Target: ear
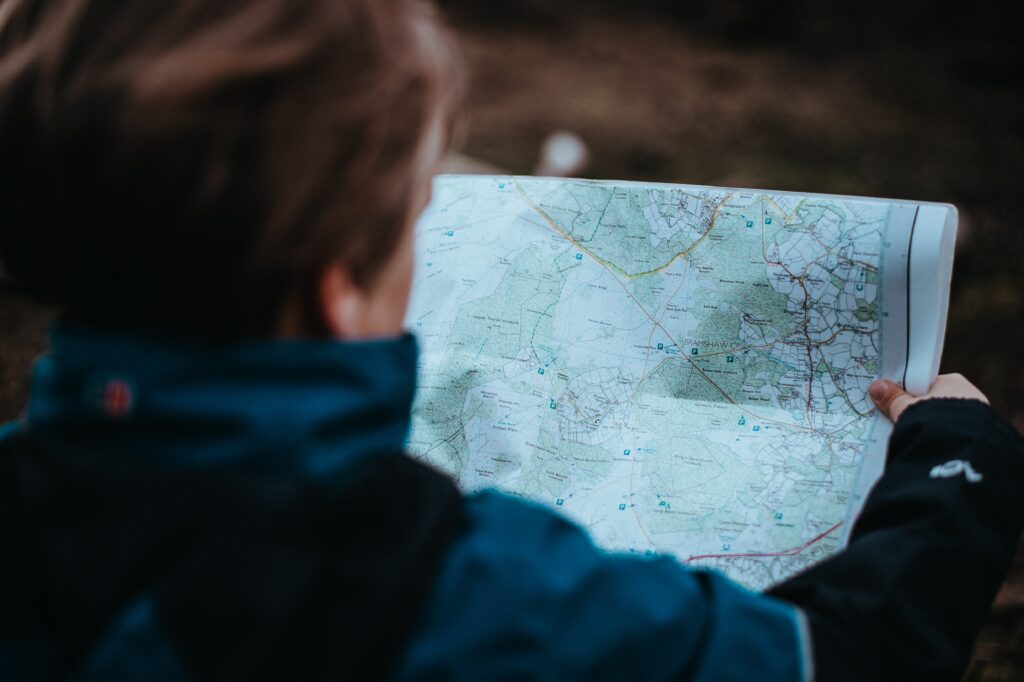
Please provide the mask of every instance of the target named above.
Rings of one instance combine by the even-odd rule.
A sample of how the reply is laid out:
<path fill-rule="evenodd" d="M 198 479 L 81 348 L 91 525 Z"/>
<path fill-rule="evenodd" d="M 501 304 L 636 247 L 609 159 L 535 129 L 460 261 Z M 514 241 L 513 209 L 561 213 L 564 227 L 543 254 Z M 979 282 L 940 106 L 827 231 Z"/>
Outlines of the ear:
<path fill-rule="evenodd" d="M 345 339 L 358 337 L 362 335 L 367 312 L 367 300 L 364 292 L 354 284 L 349 269 L 340 263 L 328 266 L 320 275 L 317 285 L 316 311 L 324 328 L 332 337 Z"/>

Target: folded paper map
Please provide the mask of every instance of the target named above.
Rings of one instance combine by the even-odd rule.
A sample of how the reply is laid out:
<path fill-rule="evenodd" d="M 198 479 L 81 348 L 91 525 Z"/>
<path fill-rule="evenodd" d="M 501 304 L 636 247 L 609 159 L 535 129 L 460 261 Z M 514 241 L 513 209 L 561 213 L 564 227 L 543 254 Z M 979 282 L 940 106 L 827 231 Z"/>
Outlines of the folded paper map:
<path fill-rule="evenodd" d="M 484 176 L 441 176 L 436 180 L 433 200 L 416 227 L 418 261 L 408 325 L 423 347 L 409 451 L 455 476 L 463 489 L 497 488 L 559 510 L 586 528 L 597 544 L 613 551 L 672 555 L 692 566 L 714 567 L 754 589 L 763 589 L 841 548 L 865 496 L 882 471 L 890 423 L 875 411 L 866 391 L 873 380 L 885 376 L 921 393 L 934 381 L 942 349 L 957 215 L 950 205 L 773 191 L 643 183 Z"/>

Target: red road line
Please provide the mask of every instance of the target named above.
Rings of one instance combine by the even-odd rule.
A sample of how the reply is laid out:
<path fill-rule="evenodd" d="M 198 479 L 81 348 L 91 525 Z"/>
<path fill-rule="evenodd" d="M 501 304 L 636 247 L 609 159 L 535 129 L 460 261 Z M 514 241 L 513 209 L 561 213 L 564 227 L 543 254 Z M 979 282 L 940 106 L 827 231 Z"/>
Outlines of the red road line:
<path fill-rule="evenodd" d="M 842 526 L 843 522 L 841 521 L 822 533 L 801 545 L 790 549 L 779 552 L 767 553 L 713 554 L 697 555 L 689 557 L 682 563 L 688 563 L 695 560 L 721 558 L 748 558 L 782 556 L 789 556 L 797 554 L 816 543 Z"/>

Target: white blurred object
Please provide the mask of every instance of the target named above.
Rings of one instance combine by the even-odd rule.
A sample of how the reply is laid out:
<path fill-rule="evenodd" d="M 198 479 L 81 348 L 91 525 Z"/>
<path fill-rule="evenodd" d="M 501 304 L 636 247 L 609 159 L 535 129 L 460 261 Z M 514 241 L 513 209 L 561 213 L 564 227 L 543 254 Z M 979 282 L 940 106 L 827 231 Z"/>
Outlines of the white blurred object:
<path fill-rule="evenodd" d="M 552 177 L 568 177 L 578 174 L 585 166 L 588 160 L 589 152 L 586 144 L 579 136 L 572 132 L 563 130 L 551 133 L 542 143 L 539 163 L 534 171 L 534 175 Z"/>

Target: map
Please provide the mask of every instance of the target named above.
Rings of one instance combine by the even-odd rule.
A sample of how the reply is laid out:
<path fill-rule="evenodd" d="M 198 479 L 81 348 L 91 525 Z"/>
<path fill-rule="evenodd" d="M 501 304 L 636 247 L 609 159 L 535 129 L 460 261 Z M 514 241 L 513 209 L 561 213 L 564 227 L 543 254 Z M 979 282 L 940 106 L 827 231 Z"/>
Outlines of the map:
<path fill-rule="evenodd" d="M 753 589 L 763 589 L 840 549 L 864 494 L 878 476 L 887 432 L 865 391 L 879 377 L 884 347 L 881 275 L 893 207 L 885 201 L 687 186 L 488 176 L 442 176 L 436 181 L 432 203 L 417 225 L 417 269 L 408 323 L 423 347 L 409 451 L 454 475 L 465 491 L 495 488 L 548 505 L 584 527 L 598 545 L 613 551 L 672 555 L 690 566 L 714 567 Z"/>

